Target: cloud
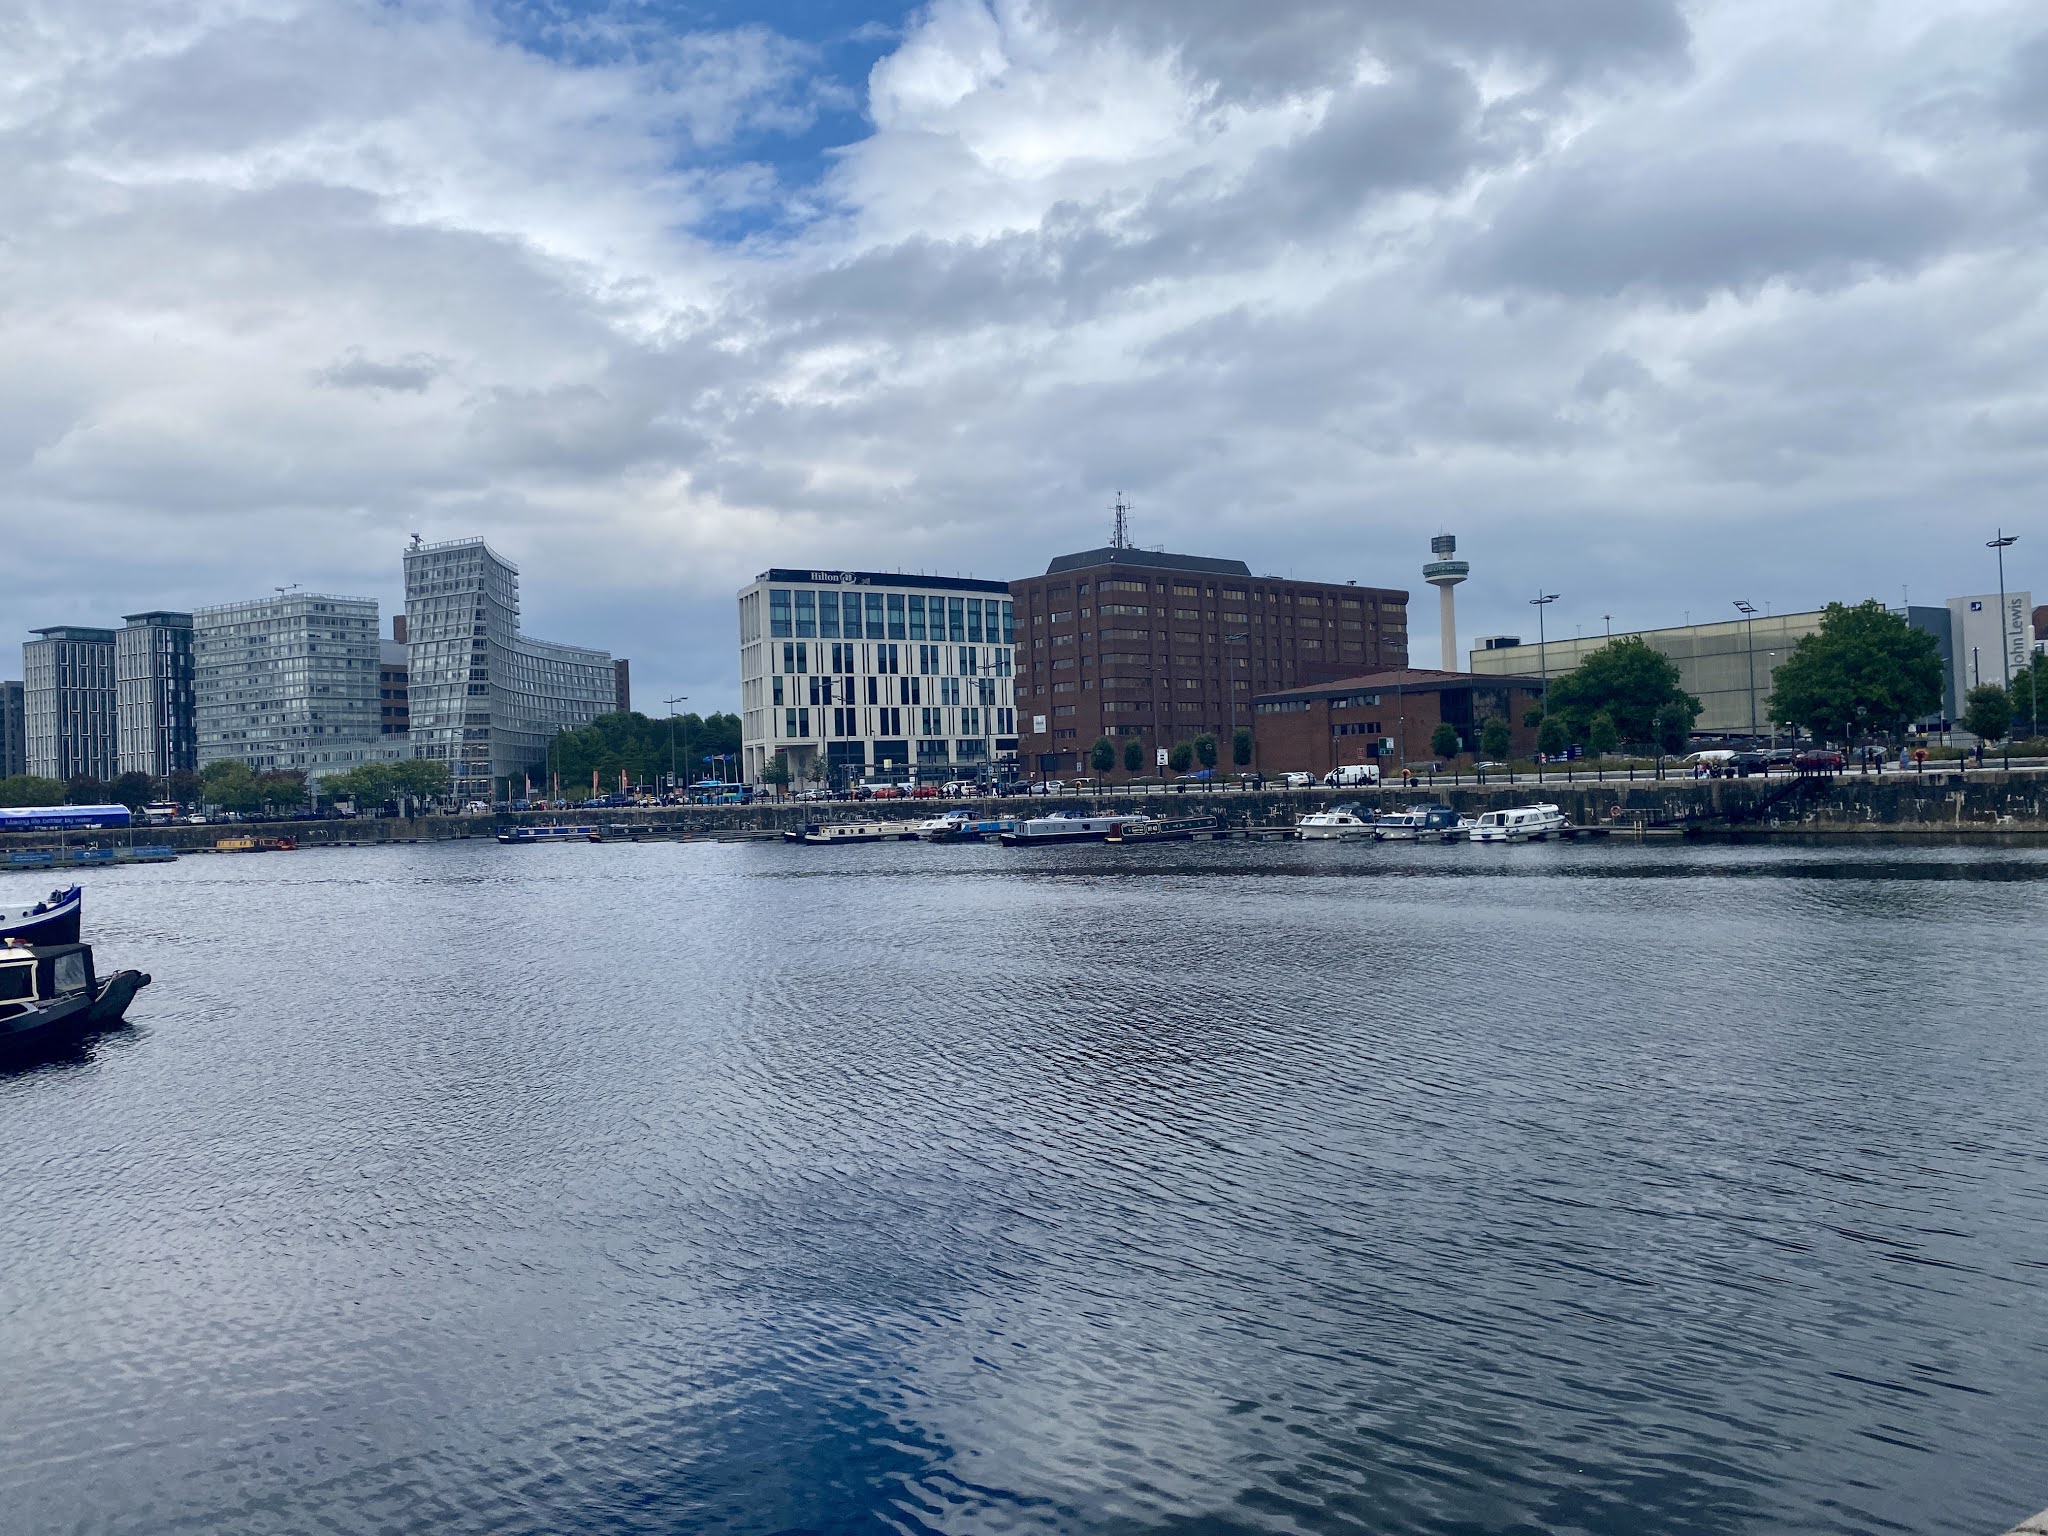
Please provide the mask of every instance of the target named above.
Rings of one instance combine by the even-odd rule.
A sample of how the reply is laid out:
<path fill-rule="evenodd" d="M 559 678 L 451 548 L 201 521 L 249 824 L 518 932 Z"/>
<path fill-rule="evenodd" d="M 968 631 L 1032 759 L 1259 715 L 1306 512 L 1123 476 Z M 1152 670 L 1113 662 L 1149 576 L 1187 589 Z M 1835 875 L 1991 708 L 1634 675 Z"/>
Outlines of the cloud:
<path fill-rule="evenodd" d="M 380 390 L 416 393 L 423 391 L 447 369 L 446 360 L 425 354 L 414 354 L 389 362 L 377 362 L 366 358 L 356 350 L 315 373 L 315 380 L 326 388 Z"/>

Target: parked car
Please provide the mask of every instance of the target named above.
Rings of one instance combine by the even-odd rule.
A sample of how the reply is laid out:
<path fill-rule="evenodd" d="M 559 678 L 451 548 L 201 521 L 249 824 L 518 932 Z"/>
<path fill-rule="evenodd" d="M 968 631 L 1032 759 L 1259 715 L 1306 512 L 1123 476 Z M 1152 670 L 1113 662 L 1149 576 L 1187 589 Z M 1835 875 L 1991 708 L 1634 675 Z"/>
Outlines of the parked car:
<path fill-rule="evenodd" d="M 1806 773 L 1841 772 L 1846 766 L 1846 758 L 1842 752 L 1823 749 L 1816 749 L 1800 753 L 1793 764 L 1798 771 Z"/>
<path fill-rule="evenodd" d="M 1764 753 L 1755 751 L 1740 751 L 1726 761 L 1722 771 L 1729 776 L 1748 776 L 1752 774 L 1767 774 L 1771 765 L 1770 760 Z"/>
<path fill-rule="evenodd" d="M 1283 775 L 1284 787 L 1291 789 L 1300 788 L 1312 788 L 1315 783 L 1315 777 L 1312 773 L 1304 771 L 1287 772 Z"/>
<path fill-rule="evenodd" d="M 945 783 L 941 788 L 941 793 L 946 797 L 958 798 L 965 797 L 975 792 L 976 786 L 969 781 L 953 780 Z"/>
<path fill-rule="evenodd" d="M 1484 772 L 1509 770 L 1509 763 L 1488 760 L 1475 763 L 1475 770 Z"/>

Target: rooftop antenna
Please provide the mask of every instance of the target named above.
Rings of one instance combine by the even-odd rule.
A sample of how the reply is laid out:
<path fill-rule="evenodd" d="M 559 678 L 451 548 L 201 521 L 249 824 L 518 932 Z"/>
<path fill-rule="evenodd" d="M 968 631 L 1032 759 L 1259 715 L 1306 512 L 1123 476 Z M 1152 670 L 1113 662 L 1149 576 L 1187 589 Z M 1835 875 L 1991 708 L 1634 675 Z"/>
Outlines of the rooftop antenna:
<path fill-rule="evenodd" d="M 298 588 L 300 585 L 295 583 L 288 586 L 274 586 L 273 590 L 277 592 L 281 597 Z"/>
<path fill-rule="evenodd" d="M 1128 532 L 1127 516 L 1129 508 L 1119 489 L 1113 508 L 1115 519 L 1111 549 L 1123 550 L 1132 548 Z"/>
<path fill-rule="evenodd" d="M 416 549 L 420 548 L 423 542 L 421 533 L 415 532 L 411 535 L 411 548 Z"/>

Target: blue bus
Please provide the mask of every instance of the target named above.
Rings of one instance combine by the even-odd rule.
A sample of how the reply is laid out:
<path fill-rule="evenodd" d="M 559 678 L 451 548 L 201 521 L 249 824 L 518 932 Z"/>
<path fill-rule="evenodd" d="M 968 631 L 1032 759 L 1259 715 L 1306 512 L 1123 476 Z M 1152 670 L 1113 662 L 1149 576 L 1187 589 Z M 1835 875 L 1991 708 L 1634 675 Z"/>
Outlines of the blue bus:
<path fill-rule="evenodd" d="M 63 806 L 12 808 L 0 807 L 0 832 L 47 830 L 93 830 L 131 827 L 133 819 L 129 807 L 118 805 L 67 805 Z"/>

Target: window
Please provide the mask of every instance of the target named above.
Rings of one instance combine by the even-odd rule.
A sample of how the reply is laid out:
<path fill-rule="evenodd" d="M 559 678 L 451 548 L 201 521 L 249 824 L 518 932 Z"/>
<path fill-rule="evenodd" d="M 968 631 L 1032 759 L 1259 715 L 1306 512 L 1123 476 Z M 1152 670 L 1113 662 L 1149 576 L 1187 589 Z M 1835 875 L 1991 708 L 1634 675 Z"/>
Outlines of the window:
<path fill-rule="evenodd" d="M 815 637 L 817 633 L 816 610 L 817 594 L 810 591 L 799 591 L 794 594 L 795 610 L 795 634 L 800 637 Z"/>
<path fill-rule="evenodd" d="M 1073 617 L 1072 610 L 1066 611 L 1056 611 L 1051 614 L 1051 621 L 1055 624 L 1070 622 Z"/>
<path fill-rule="evenodd" d="M 1071 633 L 1051 637 L 1051 644 L 1055 647 L 1074 645 L 1077 636 Z"/>
<path fill-rule="evenodd" d="M 841 605 L 843 633 L 847 639 L 860 639 L 863 633 L 860 595 L 851 591 L 838 594 Z"/>
<path fill-rule="evenodd" d="M 887 631 L 889 639 L 898 640 L 906 639 L 905 596 L 899 593 L 890 593 L 886 597 L 887 613 Z"/>
<path fill-rule="evenodd" d="M 1191 584 L 1175 584 L 1172 588 L 1173 595 L 1177 597 L 1197 597 L 1201 594 L 1199 587 Z"/>
<path fill-rule="evenodd" d="M 785 589 L 771 589 L 769 596 L 770 637 L 787 637 L 793 634 L 790 606 L 791 593 Z"/>
<path fill-rule="evenodd" d="M 1004 601 L 1001 605 L 1001 642 L 1008 647 L 1015 644 L 1015 630 L 1014 603 Z"/>
<path fill-rule="evenodd" d="M 1309 700 L 1297 699 L 1284 700 L 1258 703 L 1254 706 L 1255 712 L 1261 714 L 1274 714 L 1304 712 L 1309 711 L 1310 705 Z"/>
<path fill-rule="evenodd" d="M 1136 606 L 1124 604 L 1105 604 L 1100 606 L 1100 612 L 1104 615 L 1145 616 L 1149 615 L 1149 609 L 1141 605 Z"/>
<path fill-rule="evenodd" d="M 926 707 L 920 710 L 920 733 L 927 737 L 939 736 L 943 731 L 943 714 L 939 708 Z"/>
<path fill-rule="evenodd" d="M 784 680 L 782 675 L 778 674 L 772 677 L 772 703 L 779 706 L 784 704 Z"/>
<path fill-rule="evenodd" d="M 1237 612 L 1225 611 L 1222 616 L 1224 623 L 1245 623 L 1249 621 L 1249 615 L 1245 612 Z"/>
<path fill-rule="evenodd" d="M 919 689 L 920 679 L 915 676 L 900 676 L 898 680 L 898 703 L 916 704 L 921 702 Z"/>
<path fill-rule="evenodd" d="M 1175 608 L 1172 616 L 1176 619 L 1186 621 L 1200 621 L 1200 612 L 1196 609 Z"/>
<path fill-rule="evenodd" d="M 914 641 L 921 641 L 927 639 L 925 604 L 924 596 L 913 595 L 908 598 L 909 615 L 908 622 L 908 638 Z"/>
<path fill-rule="evenodd" d="M 878 704 L 880 697 L 878 679 L 872 675 L 866 678 L 866 702 L 870 705 Z"/>
<path fill-rule="evenodd" d="M 918 650 L 918 669 L 921 674 L 933 676 L 938 675 L 940 668 L 939 654 L 941 649 L 935 645 L 919 645 Z"/>
<path fill-rule="evenodd" d="M 1100 592 L 1146 592 L 1148 583 L 1142 581 L 1117 579 L 1102 581 L 1099 585 Z"/>
<path fill-rule="evenodd" d="M 818 594 L 818 636 L 827 639 L 836 639 L 841 635 L 839 596 L 835 591 Z"/>
<path fill-rule="evenodd" d="M 1060 705 L 1053 708 L 1053 715 L 1057 718 L 1070 718 L 1075 716 L 1077 712 L 1077 705 Z"/>
<path fill-rule="evenodd" d="M 1053 683 L 1051 690 L 1054 694 L 1069 693 L 1077 691 L 1075 682 L 1070 681 Z"/>
<path fill-rule="evenodd" d="M 958 652 L 958 665 L 957 670 L 960 675 L 971 676 L 977 672 L 976 657 L 974 650 L 963 646 Z"/>
<path fill-rule="evenodd" d="M 981 644 L 983 639 L 982 599 L 965 599 L 967 632 L 966 639 L 973 644 Z"/>
<path fill-rule="evenodd" d="M 1072 670 L 1076 664 L 1074 657 L 1062 657 L 1052 661 L 1049 668 L 1054 671 Z"/>
<path fill-rule="evenodd" d="M 964 598 L 948 598 L 947 603 L 948 627 L 947 638 L 956 643 L 966 640 L 964 605 Z"/>

